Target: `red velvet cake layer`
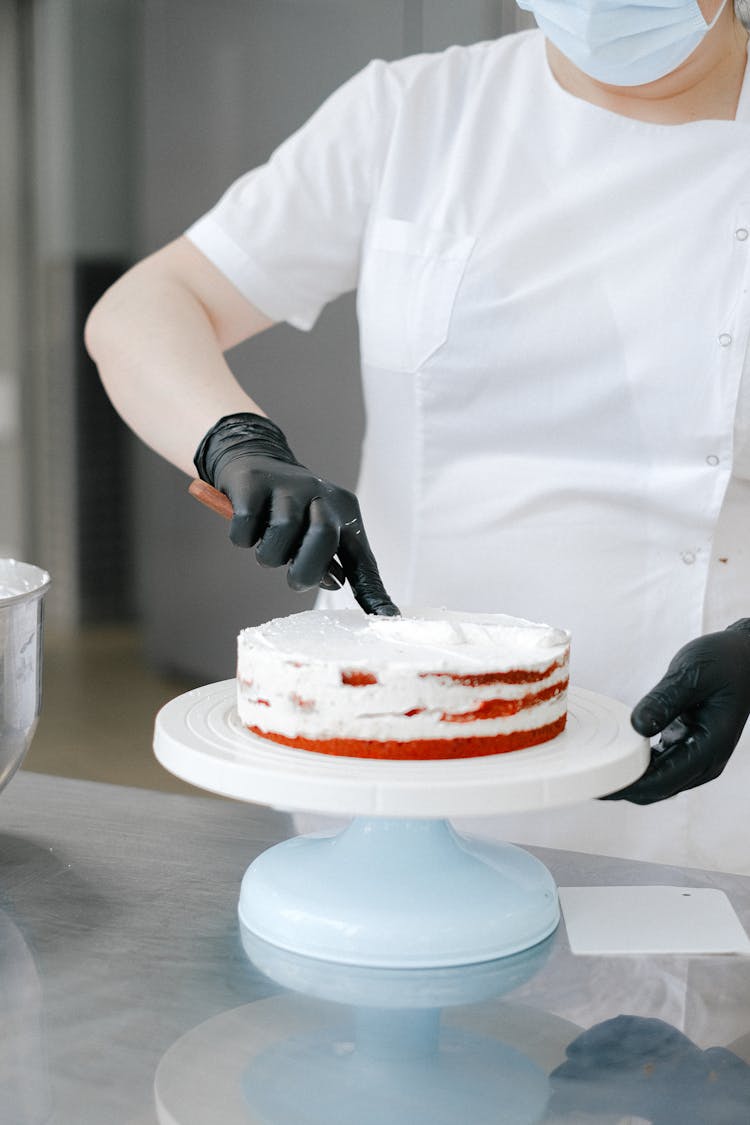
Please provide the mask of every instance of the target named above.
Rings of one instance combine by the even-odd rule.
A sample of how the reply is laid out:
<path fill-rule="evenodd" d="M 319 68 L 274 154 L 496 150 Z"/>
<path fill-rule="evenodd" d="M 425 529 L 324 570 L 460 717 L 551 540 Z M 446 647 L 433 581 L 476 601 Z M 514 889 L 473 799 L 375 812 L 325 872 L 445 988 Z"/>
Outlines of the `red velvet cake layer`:
<path fill-rule="evenodd" d="M 535 729 L 491 736 L 445 739 L 429 739 L 409 741 L 384 741 L 349 739 L 336 739 L 316 740 L 299 737 L 292 738 L 273 732 L 266 732 L 254 726 L 247 727 L 251 732 L 263 738 L 289 747 L 336 756 L 377 759 L 402 760 L 432 760 L 474 757 L 505 753 L 527 748 L 553 739 L 563 731 L 566 721 L 566 714 L 551 723 Z"/>

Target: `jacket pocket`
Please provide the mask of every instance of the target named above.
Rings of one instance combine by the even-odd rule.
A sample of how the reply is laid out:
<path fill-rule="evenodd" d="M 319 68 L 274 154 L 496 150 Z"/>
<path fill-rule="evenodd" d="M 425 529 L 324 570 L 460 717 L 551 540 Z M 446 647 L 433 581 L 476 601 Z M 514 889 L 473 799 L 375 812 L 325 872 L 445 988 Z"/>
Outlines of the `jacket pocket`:
<path fill-rule="evenodd" d="M 396 219 L 380 218 L 375 221 L 365 242 L 357 301 L 362 359 L 366 365 L 402 372 L 416 372 L 446 342 L 456 296 L 476 238 Z"/>

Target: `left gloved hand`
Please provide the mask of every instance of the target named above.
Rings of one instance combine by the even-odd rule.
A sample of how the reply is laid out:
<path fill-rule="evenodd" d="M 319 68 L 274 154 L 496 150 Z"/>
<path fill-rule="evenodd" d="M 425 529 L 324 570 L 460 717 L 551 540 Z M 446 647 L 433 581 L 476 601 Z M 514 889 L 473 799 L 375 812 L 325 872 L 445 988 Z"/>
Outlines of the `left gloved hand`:
<path fill-rule="evenodd" d="M 673 658 L 663 679 L 641 699 L 632 712 L 631 721 L 635 730 L 648 738 L 661 733 L 659 743 L 652 748 L 650 766 L 637 782 L 603 799 L 623 799 L 642 805 L 657 802 L 715 779 L 721 774 L 741 735 L 750 710 L 750 619 L 741 619 L 724 631 L 705 635 L 686 644 Z"/>

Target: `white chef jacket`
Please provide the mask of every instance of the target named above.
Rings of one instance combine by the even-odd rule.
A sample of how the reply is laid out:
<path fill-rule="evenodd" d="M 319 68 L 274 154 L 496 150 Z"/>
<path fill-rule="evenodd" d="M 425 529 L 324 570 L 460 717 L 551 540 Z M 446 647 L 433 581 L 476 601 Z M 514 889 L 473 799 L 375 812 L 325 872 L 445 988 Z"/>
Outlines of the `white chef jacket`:
<path fill-rule="evenodd" d="M 367 422 L 358 492 L 366 525 L 386 586 L 398 604 L 510 613 L 572 630 L 571 682 L 633 704 L 657 681 L 682 643 L 750 614 L 750 375 L 740 393 L 750 330 L 750 84 L 746 77 L 736 121 L 702 121 L 676 126 L 642 123 L 592 105 L 560 89 L 548 67 L 542 33 L 532 30 L 493 41 L 388 63 L 376 60 L 342 87 L 261 167 L 243 176 L 187 234 L 249 300 L 269 316 L 309 330 L 327 301 L 356 287 Z M 598 802 L 476 823 L 473 827 L 522 842 L 750 873 L 750 740 L 716 782 L 649 808 Z"/>

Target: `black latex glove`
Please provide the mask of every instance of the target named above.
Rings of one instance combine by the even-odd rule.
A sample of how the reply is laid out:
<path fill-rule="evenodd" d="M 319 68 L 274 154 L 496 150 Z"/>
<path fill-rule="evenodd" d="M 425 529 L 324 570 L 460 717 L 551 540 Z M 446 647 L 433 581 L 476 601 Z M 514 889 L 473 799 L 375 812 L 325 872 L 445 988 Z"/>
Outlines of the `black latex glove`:
<path fill-rule="evenodd" d="M 586 1030 L 566 1048 L 566 1061 L 552 1071 L 550 1077 L 552 1093 L 547 1112 L 557 1120 L 569 1114 L 593 1114 L 638 1116 L 658 1125 L 742 1125 L 750 1119 L 750 1069 L 740 1058 L 724 1048 L 702 1050 L 675 1028 L 660 1019 L 622 1015 Z"/>
<path fill-rule="evenodd" d="M 673 658 L 664 677 L 634 708 L 631 719 L 634 730 L 648 738 L 661 732 L 659 743 L 652 749 L 649 767 L 639 780 L 604 799 L 623 799 L 643 805 L 662 800 L 715 779 L 721 774 L 741 735 L 750 711 L 750 619 L 742 619 L 723 631 L 701 637 L 688 643 Z"/>
<path fill-rule="evenodd" d="M 234 512 L 229 531 L 231 541 L 240 547 L 254 547 L 258 562 L 266 567 L 288 566 L 288 583 L 299 592 L 319 585 L 327 589 L 338 589 L 337 577 L 348 579 L 357 602 L 366 613 L 393 616 L 400 613 L 386 592 L 366 536 L 356 495 L 314 475 L 297 461 L 279 427 L 266 418 L 249 412 L 222 417 L 203 439 L 193 459 L 200 478 L 229 496 Z"/>

